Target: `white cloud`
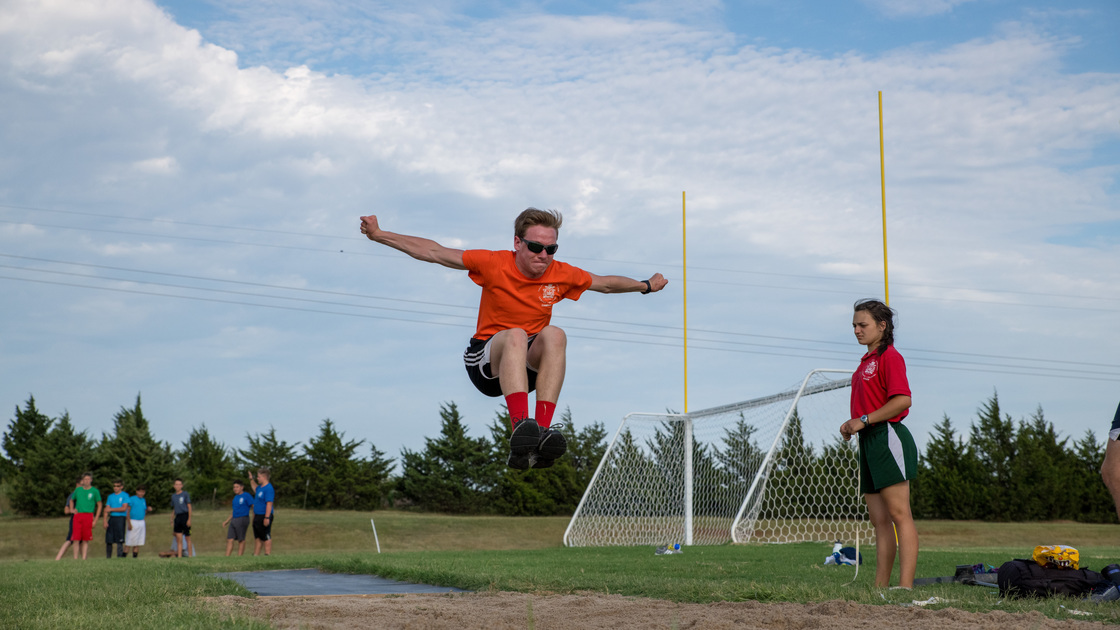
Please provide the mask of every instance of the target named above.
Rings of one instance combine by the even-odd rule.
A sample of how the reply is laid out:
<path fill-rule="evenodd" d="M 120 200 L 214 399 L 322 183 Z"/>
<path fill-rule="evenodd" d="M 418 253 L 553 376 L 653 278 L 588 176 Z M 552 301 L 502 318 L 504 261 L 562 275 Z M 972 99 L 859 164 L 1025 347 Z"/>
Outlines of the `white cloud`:
<path fill-rule="evenodd" d="M 863 0 L 864 3 L 880 11 L 889 17 L 926 17 L 950 12 L 958 6 L 976 0 Z"/>
<path fill-rule="evenodd" d="M 56 244 L 25 243 L 37 253 L 141 260 L 146 270 L 337 290 L 333 304 L 283 302 L 305 311 L 248 307 L 265 298 L 203 294 L 221 304 L 186 301 L 134 314 L 129 325 L 139 339 L 179 311 L 162 354 L 187 353 L 212 387 L 227 373 L 242 384 L 252 379 L 231 366 L 290 342 L 292 357 L 269 358 L 266 371 L 310 389 L 335 390 L 337 383 L 318 380 L 339 365 L 308 367 L 325 344 L 333 356 L 362 357 L 384 380 L 372 385 L 346 374 L 346 391 L 368 387 L 396 396 L 420 381 L 437 390 L 461 385 L 453 349 L 472 326 L 394 328 L 396 320 L 356 319 L 360 306 L 394 304 L 358 294 L 469 306 L 478 293 L 460 274 L 435 270 L 359 239 L 356 217 L 376 212 L 386 228 L 431 237 L 451 247 L 509 247 L 509 222 L 524 206 L 555 207 L 566 214 L 564 256 L 582 256 L 596 273 L 679 273 L 681 190 L 688 190 L 690 255 L 700 295 L 690 294 L 696 320 L 710 328 L 816 338 L 846 332 L 846 314 L 832 322 L 837 305 L 879 290 L 881 263 L 877 90 L 884 90 L 891 271 L 907 321 L 908 343 L 1008 354 L 1027 343 L 1039 356 L 1065 356 L 1069 339 L 1056 333 L 1068 312 L 997 305 L 1030 300 L 1011 291 L 1120 297 L 1116 249 L 1051 245 L 1054 228 L 1117 220 L 1116 165 L 1092 153 L 1120 142 L 1114 111 L 1120 92 L 1116 74 L 1064 74 L 1061 63 L 1067 42 L 1013 24 L 984 38 L 936 49 L 904 48 L 877 56 L 855 53 L 829 58 L 798 51 L 740 46 L 728 34 L 657 18 L 518 15 L 478 21 L 347 7 L 369 18 L 343 27 L 326 13 L 318 25 L 288 3 L 260 30 L 229 23 L 241 54 L 206 41 L 144 0 L 92 0 L 77 9 L 64 2 L 10 2 L 0 12 L 0 84 L 15 115 L 0 123 L 6 136 L 23 139 L 0 148 L 0 160 L 17 166 L 0 180 L 3 199 L 44 207 L 79 208 L 101 216 L 171 219 L 179 224 L 77 216 L 59 226 L 90 229 L 77 253 L 43 215 L 20 216 L 28 235 L 59 234 Z M 333 46 L 393 59 L 358 77 L 321 71 L 297 53 L 298 63 L 246 64 L 246 55 L 268 57 L 269 32 L 290 28 L 313 53 L 328 57 Z M 733 354 L 724 369 L 695 367 L 726 402 L 774 379 L 786 384 L 790 367 Z M 570 311 L 586 316 L 676 325 L 678 292 L 638 300 L 588 297 Z M 666 358 L 626 345 L 611 359 L 646 371 L 616 377 L 662 379 Z M 1096 321 L 1076 328 L 1077 336 L 1101 340 L 1084 352 L 1117 355 L 1112 327 Z M 897 16 L 950 10 L 954 3 L 879 3 Z M 285 387 L 274 405 L 286 414 L 321 412 Z M 366 418 L 368 403 L 325 399 L 341 412 Z M 384 400 L 388 412 L 413 417 L 412 401 Z M 759 281 L 754 271 L 829 279 Z M 148 372 L 154 388 L 182 377 L 171 370 Z M 469 400 L 480 423 L 488 420 L 490 401 Z M 589 398 L 612 377 L 581 384 Z M 127 355 L 131 342 L 114 340 L 113 347 Z M 375 313 L 424 321 L 419 314 Z M 311 310 L 350 312 L 350 319 Z M 353 29 L 339 42 L 335 28 Z"/>
<path fill-rule="evenodd" d="M 163 156 L 165 157 L 153 158 L 134 162 L 133 166 L 139 171 L 150 174 L 163 174 L 168 175 L 177 173 L 179 170 L 179 165 L 176 159 L 171 156 Z"/>

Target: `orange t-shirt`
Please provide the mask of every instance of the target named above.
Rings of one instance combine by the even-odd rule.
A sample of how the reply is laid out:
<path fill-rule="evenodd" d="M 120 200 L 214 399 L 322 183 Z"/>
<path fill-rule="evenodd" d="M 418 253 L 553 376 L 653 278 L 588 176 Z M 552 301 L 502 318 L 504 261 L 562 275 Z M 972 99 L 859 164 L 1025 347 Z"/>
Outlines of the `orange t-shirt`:
<path fill-rule="evenodd" d="M 541 277 L 534 279 L 527 277 L 516 268 L 513 251 L 466 250 L 463 254 L 463 261 L 472 280 L 483 288 L 475 338 L 487 339 L 502 330 L 520 328 L 530 335 L 536 334 L 549 324 L 553 305 L 563 299 L 577 300 L 592 283 L 590 273 L 563 262 L 553 261 Z"/>

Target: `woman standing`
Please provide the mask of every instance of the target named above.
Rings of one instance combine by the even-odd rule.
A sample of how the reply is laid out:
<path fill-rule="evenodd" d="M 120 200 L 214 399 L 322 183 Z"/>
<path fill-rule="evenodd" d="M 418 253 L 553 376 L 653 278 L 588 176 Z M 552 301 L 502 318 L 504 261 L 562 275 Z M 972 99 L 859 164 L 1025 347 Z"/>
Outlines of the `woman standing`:
<path fill-rule="evenodd" d="M 913 585 L 919 545 L 917 532 L 911 512 L 909 480 L 916 478 L 917 450 L 911 434 L 902 423 L 911 405 L 911 397 L 903 358 L 893 346 L 894 312 L 882 302 L 868 299 L 855 303 L 852 324 L 857 341 L 866 347 L 867 351 L 852 379 L 851 417 L 839 429 L 845 440 L 859 434 L 860 485 L 876 535 L 876 586 L 888 587 L 897 549 L 900 567 L 900 587 L 909 588 Z"/>

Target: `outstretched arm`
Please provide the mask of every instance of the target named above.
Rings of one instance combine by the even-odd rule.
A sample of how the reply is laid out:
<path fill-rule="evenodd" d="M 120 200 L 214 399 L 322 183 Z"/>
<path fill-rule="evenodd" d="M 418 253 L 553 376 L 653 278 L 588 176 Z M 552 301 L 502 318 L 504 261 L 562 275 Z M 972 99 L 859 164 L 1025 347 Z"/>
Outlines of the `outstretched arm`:
<path fill-rule="evenodd" d="M 391 247 L 419 260 L 435 263 L 454 269 L 465 270 L 466 268 L 463 262 L 463 251 L 445 247 L 429 239 L 390 232 L 380 229 L 376 215 L 361 216 L 361 232 L 371 240 Z"/>
<path fill-rule="evenodd" d="M 667 280 L 658 272 L 647 281 L 637 280 L 622 276 L 598 276 L 591 273 L 592 283 L 588 289 L 598 292 L 605 293 L 647 292 L 647 282 L 649 283 L 648 292 L 656 292 L 661 290 L 666 286 Z"/>

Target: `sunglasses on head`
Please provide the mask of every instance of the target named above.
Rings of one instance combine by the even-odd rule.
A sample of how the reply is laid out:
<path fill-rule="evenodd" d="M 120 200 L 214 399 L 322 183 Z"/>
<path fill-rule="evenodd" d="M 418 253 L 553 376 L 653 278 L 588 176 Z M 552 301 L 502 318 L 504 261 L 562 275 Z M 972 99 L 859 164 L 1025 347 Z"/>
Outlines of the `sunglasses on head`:
<path fill-rule="evenodd" d="M 523 238 L 520 240 L 526 245 L 530 252 L 537 254 L 544 251 L 550 256 L 555 254 L 558 249 L 558 244 L 545 245 L 541 243 L 527 240 Z"/>

